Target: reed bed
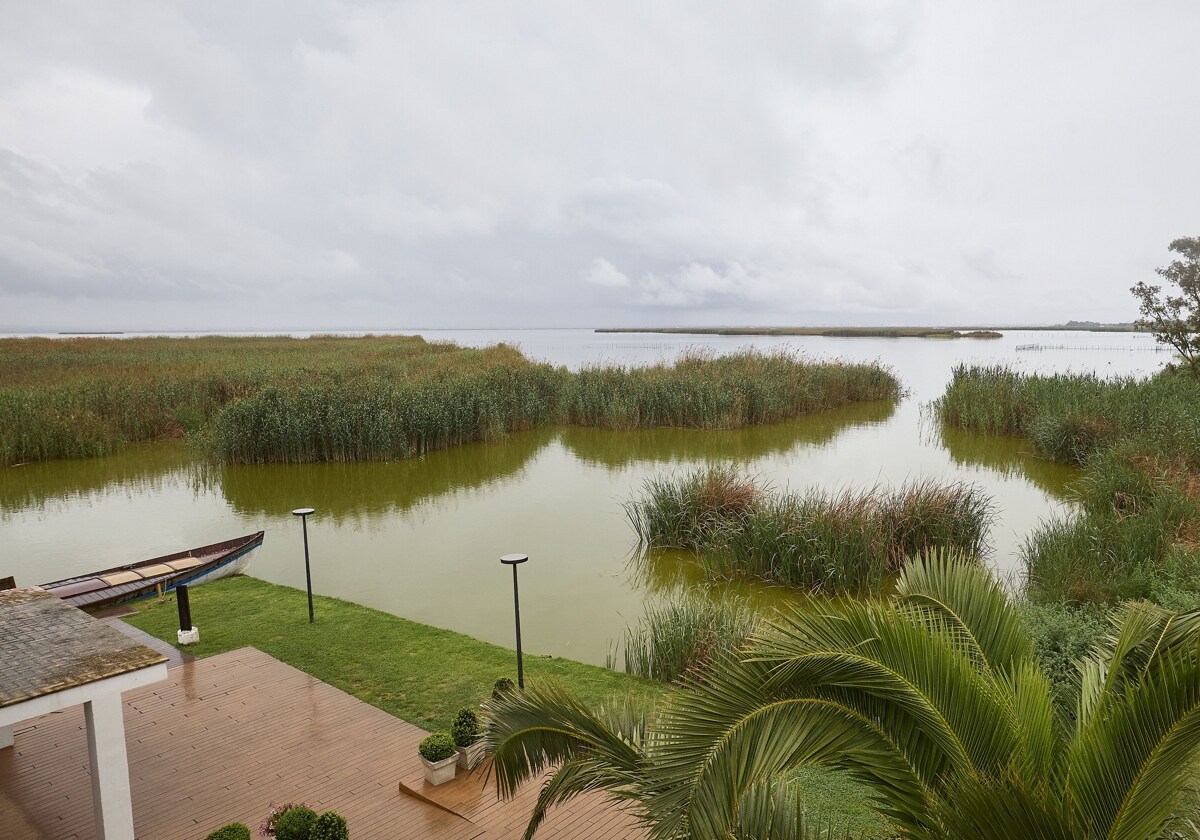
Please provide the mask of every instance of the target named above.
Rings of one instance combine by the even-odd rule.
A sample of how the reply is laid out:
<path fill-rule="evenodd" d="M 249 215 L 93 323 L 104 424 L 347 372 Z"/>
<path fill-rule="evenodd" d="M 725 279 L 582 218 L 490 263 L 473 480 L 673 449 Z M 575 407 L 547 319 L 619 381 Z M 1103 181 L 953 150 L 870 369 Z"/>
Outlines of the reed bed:
<path fill-rule="evenodd" d="M 934 403 L 934 410 L 943 423 L 978 432 L 1029 437 L 1039 455 L 1061 462 L 1084 465 L 1091 454 L 1119 442 L 1137 440 L 1149 451 L 1185 456 L 1195 465 L 1200 467 L 1200 381 L 1178 373 L 1165 373 L 1146 380 L 1127 378 L 1104 379 L 1090 374 L 1027 376 L 1005 366 L 971 367 L 957 365 L 945 394 Z"/>
<path fill-rule="evenodd" d="M 1178 372 L 1165 372 L 1146 380 L 1123 378 L 1108 380 L 1088 375 L 1026 376 L 1005 367 L 959 367 L 935 409 L 944 423 L 976 431 L 1027 437 L 1042 457 L 1083 467 L 1085 473 L 1070 487 L 1077 511 L 1045 522 L 1026 539 L 1022 551 L 1030 598 L 1036 602 L 1109 603 L 1130 598 L 1151 598 L 1179 606 L 1200 603 L 1200 381 Z"/>
<path fill-rule="evenodd" d="M 750 577 L 820 592 L 878 592 L 912 555 L 939 547 L 975 557 L 986 553 L 993 512 L 990 498 L 972 485 L 913 482 L 891 492 L 876 488 L 835 492 L 814 488 L 801 493 L 778 492 L 729 466 L 700 470 L 672 478 L 649 479 L 641 497 L 626 504 L 626 512 L 642 544 L 651 548 L 673 548 L 693 551 L 710 579 Z"/>
<path fill-rule="evenodd" d="M 472 350 L 410 337 L 284 338 L 0 339 L 0 464 L 109 454 L 131 442 L 183 437 L 219 462 L 236 463 L 331 461 L 405 458 L 450 446 L 499 438 L 515 430 L 570 423 L 619 428 L 658 426 L 729 427 L 771 422 L 808 411 L 898 395 L 898 381 L 879 365 L 817 364 L 787 355 L 746 352 L 730 357 L 686 357 L 677 364 L 646 369 L 594 368 L 578 374 L 530 361 L 509 345 Z"/>
<path fill-rule="evenodd" d="M 626 628 L 622 645 L 625 672 L 671 683 L 686 674 L 700 675 L 718 654 L 739 648 L 756 628 L 759 616 L 746 599 L 730 595 L 715 599 L 702 589 L 689 589 L 675 594 L 660 604 L 650 608 L 637 626 Z"/>
<path fill-rule="evenodd" d="M 686 354 L 674 364 L 643 367 L 603 366 L 586 367 L 568 381 L 564 399 L 564 419 L 567 424 L 622 429 L 653 427 L 731 428 L 776 422 L 797 415 L 840 407 L 853 402 L 896 399 L 902 394 L 898 379 L 880 365 L 812 362 L 792 353 L 745 351 L 725 356 L 697 353 Z"/>

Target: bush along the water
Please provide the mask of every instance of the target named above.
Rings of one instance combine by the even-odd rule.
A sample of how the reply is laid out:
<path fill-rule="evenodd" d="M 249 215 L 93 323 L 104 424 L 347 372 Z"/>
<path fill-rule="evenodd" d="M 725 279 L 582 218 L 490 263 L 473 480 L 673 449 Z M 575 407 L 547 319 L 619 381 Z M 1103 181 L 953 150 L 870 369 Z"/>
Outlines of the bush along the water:
<path fill-rule="evenodd" d="M 692 550 L 709 578 L 750 577 L 824 592 L 878 591 L 889 577 L 902 567 L 907 557 L 932 549 L 945 549 L 976 558 L 986 552 L 993 511 L 990 498 L 973 485 L 914 482 L 890 492 L 875 487 L 866 490 L 778 492 L 731 467 L 715 467 L 647 481 L 641 497 L 626 503 L 626 512 L 644 547 Z"/>
<path fill-rule="evenodd" d="M 232 823 L 210 833 L 204 840 L 250 840 L 251 835 L 248 827 L 241 823 Z"/>
<path fill-rule="evenodd" d="M 349 836 L 347 821 L 338 813 L 334 811 L 326 811 L 319 815 L 313 824 L 309 836 L 309 840 L 348 840 Z"/>

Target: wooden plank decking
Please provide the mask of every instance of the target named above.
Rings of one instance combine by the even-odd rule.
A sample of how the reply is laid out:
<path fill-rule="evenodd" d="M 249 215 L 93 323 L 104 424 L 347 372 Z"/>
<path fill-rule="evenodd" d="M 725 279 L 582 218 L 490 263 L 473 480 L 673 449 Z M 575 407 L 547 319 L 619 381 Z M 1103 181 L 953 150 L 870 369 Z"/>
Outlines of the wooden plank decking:
<path fill-rule="evenodd" d="M 169 671 L 168 681 L 125 694 L 125 714 L 135 826 L 139 840 L 198 840 L 227 822 L 242 821 L 255 830 L 272 802 L 307 801 L 317 810 L 335 809 L 346 817 L 354 840 L 425 838 L 432 840 L 497 840 L 521 836 L 537 788 L 532 784 L 511 802 L 499 803 L 477 774 L 454 782 L 454 788 L 430 797 L 435 802 L 454 800 L 453 813 L 400 792 L 400 782 L 420 774 L 416 745 L 427 733 L 250 647 L 184 664 Z M 14 726 L 15 747 L 0 751 L 0 826 L 6 840 L 94 840 L 84 714 L 77 708 Z M 587 796 L 555 811 L 536 836 L 597 840 L 643 836 L 630 819 L 597 796 Z"/>

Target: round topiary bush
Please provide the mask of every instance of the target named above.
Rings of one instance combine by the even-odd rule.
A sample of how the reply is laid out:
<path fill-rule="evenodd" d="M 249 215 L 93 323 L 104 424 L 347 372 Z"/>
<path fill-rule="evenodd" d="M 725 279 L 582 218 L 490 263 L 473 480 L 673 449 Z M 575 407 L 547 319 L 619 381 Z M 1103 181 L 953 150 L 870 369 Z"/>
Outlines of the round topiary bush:
<path fill-rule="evenodd" d="M 317 818 L 316 812 L 309 808 L 302 806 L 289 809 L 280 815 L 275 826 L 275 840 L 309 840 L 310 831 Z"/>
<path fill-rule="evenodd" d="M 250 840 L 251 834 L 249 829 L 246 825 L 239 823 L 234 823 L 225 826 L 210 833 L 204 840 Z"/>
<path fill-rule="evenodd" d="M 468 708 L 463 708 L 457 714 L 452 724 L 450 733 L 455 745 L 459 747 L 466 747 L 478 740 L 480 734 L 479 719 L 475 712 Z"/>
<path fill-rule="evenodd" d="M 339 814 L 333 811 L 328 811 L 321 814 L 314 823 L 309 836 L 309 840 L 348 840 L 348 829 L 346 820 Z"/>
<path fill-rule="evenodd" d="M 419 745 L 419 753 L 427 761 L 433 763 L 444 760 L 456 755 L 456 750 L 453 740 L 448 733 L 435 733 L 422 740 Z M 285 840 L 283 837 L 277 840 Z"/>

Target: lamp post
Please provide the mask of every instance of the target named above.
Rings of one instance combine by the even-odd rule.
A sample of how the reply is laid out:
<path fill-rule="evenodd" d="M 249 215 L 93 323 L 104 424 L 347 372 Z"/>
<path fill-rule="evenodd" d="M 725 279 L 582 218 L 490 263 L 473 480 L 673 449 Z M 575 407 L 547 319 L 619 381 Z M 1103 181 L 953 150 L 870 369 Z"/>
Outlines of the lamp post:
<path fill-rule="evenodd" d="M 519 606 L 517 566 L 529 560 L 528 556 L 523 554 L 508 554 L 500 558 L 500 563 L 512 566 L 513 579 L 514 601 L 518 683 L 519 688 L 523 691 L 524 687 L 523 680 L 523 665 Z"/>
<path fill-rule="evenodd" d="M 293 510 L 292 515 L 301 517 L 302 521 L 305 561 L 306 583 L 308 603 L 308 608 L 309 622 L 313 624 L 314 618 L 309 553 L 306 522 L 308 516 L 315 512 L 315 508 L 307 507 Z"/>

